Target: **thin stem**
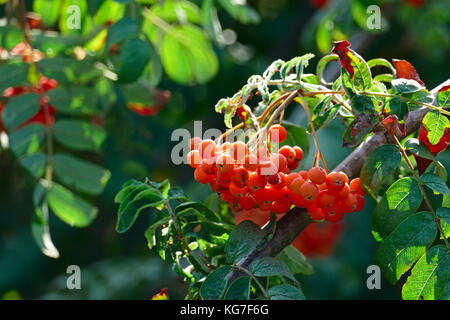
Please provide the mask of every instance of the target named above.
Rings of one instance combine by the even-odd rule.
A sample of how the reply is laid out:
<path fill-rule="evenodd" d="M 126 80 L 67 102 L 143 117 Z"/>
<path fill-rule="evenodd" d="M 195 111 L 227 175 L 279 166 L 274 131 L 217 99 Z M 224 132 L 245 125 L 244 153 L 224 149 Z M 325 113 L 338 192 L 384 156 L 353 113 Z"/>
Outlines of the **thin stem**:
<path fill-rule="evenodd" d="M 259 280 L 248 270 L 247 269 L 236 264 L 234 264 L 233 267 L 238 269 L 249 275 L 255 282 L 258 286 L 262 292 L 266 299 L 270 300 L 270 298 L 266 290 Z"/>
<path fill-rule="evenodd" d="M 297 94 L 300 99 L 300 103 L 307 114 L 309 125 L 310 123 L 311 131 L 316 150 L 318 152 L 319 156 L 320 159 L 326 171 L 329 172 L 324 159 L 321 152 L 318 141 L 315 129 L 313 124 L 312 117 L 310 111 L 306 102 L 301 94 Z"/>
<path fill-rule="evenodd" d="M 259 123 L 261 126 L 267 116 L 274 107 L 282 100 L 286 99 L 291 93 L 292 92 L 287 92 L 277 98 L 265 109 L 263 113 L 259 118 Z"/>
<path fill-rule="evenodd" d="M 420 190 L 422 194 L 426 205 L 433 216 L 438 229 L 440 233 L 443 238 L 447 248 L 450 252 L 450 245 L 440 224 L 440 220 L 437 216 L 425 191 L 422 183 L 407 155 L 405 149 L 401 144 L 396 136 L 390 133 L 389 134 L 392 139 L 399 148 L 401 154 L 406 163 L 410 170 L 414 178 L 417 182 Z"/>

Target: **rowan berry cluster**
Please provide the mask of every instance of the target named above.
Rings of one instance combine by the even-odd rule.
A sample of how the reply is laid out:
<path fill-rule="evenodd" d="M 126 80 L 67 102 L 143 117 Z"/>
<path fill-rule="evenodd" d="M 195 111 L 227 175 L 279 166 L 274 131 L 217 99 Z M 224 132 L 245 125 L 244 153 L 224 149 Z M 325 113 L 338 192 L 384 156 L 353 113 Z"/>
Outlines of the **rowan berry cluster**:
<path fill-rule="evenodd" d="M 293 206 L 306 208 L 313 220 L 327 220 L 333 222 L 340 220 L 345 212 L 353 212 L 361 210 L 364 205 L 364 193 L 359 186 L 359 178 L 355 179 L 350 182 L 345 173 L 339 172 L 327 173 L 322 167 L 314 167 L 307 171 L 293 172 L 298 166 L 303 157 L 303 150 L 297 146 L 292 147 L 287 145 L 281 147 L 277 153 L 272 153 L 265 147 L 260 148 L 255 152 L 250 152 L 248 146 L 242 141 L 231 143 L 227 142 L 218 145 L 211 139 L 203 140 L 195 136 L 190 141 L 190 151 L 187 156 L 187 162 L 191 167 L 195 168 L 194 175 L 195 180 L 203 184 L 209 184 L 211 190 L 219 193 L 222 200 L 228 203 L 231 210 L 235 212 L 251 209 L 255 207 L 280 215 L 289 211 Z M 279 125 L 269 131 L 269 136 L 276 136 L 281 143 L 286 137 L 285 129 Z M 279 130 L 275 135 L 273 130 Z"/>

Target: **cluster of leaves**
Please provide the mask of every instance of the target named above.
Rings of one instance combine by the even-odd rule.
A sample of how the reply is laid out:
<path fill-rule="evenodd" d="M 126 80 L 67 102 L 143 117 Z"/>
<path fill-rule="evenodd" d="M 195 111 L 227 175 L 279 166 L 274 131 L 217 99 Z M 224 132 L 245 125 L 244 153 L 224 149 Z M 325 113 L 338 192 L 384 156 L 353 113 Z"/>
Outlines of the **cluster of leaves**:
<path fill-rule="evenodd" d="M 250 221 L 244 221 L 234 229 L 233 218 L 227 206 L 220 202 L 219 198 L 214 194 L 204 203 L 191 201 L 180 189 L 171 186 L 167 180 L 160 183 L 149 181 L 140 182 L 132 180 L 125 184 L 114 200 L 119 204 L 117 231 L 123 233 L 132 226 L 141 212 L 149 216 L 150 224 L 145 233 L 149 249 L 156 249 L 162 259 L 173 264 L 173 270 L 191 285 L 186 299 L 233 299 L 246 300 L 257 297 L 275 299 L 304 299 L 299 285 L 293 274 L 301 273 L 310 274 L 312 269 L 300 252 L 289 245 L 277 258 L 264 258 L 256 261 L 247 269 L 237 266 L 237 262 L 258 247 L 264 246 L 272 235 Z M 238 267 L 244 274 L 228 284 L 231 271 Z"/>
<path fill-rule="evenodd" d="M 110 176 L 109 171 L 95 164 L 107 135 L 104 125 L 114 104 L 121 103 L 141 115 L 154 115 L 169 101 L 170 93 L 156 88 L 165 72 L 170 79 L 182 84 L 204 83 L 214 77 L 218 68 L 218 61 L 211 39 L 211 25 L 220 26 L 217 17 L 217 9 L 212 1 L 204 1 L 204 9 L 192 2 L 181 0 L 159 2 L 155 1 L 73 0 L 36 0 L 31 3 L 32 12 L 26 12 L 25 1 L 1 2 L 6 17 L 16 16 L 16 20 L 8 19 L 8 24 L 0 27 L 0 93 L 9 88 L 29 87 L 36 84 L 42 75 L 57 81 L 57 88 L 40 96 L 56 110 L 56 123 L 46 126 L 38 123 L 21 127 L 17 125 L 31 119 L 39 109 L 39 96 L 33 93 L 10 98 L 2 97 L 0 104 L 6 104 L 1 116 L 9 144 L 9 148 L 21 164 L 37 182 L 33 197 L 35 215 L 32 224 L 33 235 L 40 248 L 47 256 L 56 257 L 60 254 L 51 241 L 48 222 L 49 207 L 61 220 L 74 227 L 87 227 L 97 215 L 97 208 L 91 203 L 94 196 L 102 192 Z M 244 23 L 258 22 L 259 15 L 247 5 L 224 0 L 218 3 L 233 17 Z"/>

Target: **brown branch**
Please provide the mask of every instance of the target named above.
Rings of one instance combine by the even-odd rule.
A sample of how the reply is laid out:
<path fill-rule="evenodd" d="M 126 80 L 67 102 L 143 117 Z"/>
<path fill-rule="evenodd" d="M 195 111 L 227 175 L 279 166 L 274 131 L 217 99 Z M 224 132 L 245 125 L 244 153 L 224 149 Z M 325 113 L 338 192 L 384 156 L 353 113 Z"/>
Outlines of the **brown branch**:
<path fill-rule="evenodd" d="M 303 208 L 294 208 L 278 221 L 276 227 L 275 232 L 272 238 L 264 248 L 257 248 L 252 251 L 245 257 L 236 264 L 244 268 L 248 268 L 252 262 L 264 257 L 273 257 L 279 254 L 282 250 L 293 242 L 296 238 L 312 221 L 307 211 Z M 360 171 L 363 164 L 372 151 L 379 146 L 388 143 L 385 130 L 383 129 L 374 133 L 368 138 L 335 168 L 334 171 L 342 171 L 346 173 L 350 179 L 359 176 Z M 425 115 L 430 109 L 423 107 L 409 113 L 406 123 L 407 134 L 409 134 L 417 129 L 420 125 L 421 121 Z M 242 275 L 242 271 L 235 268 L 229 278 L 229 284 Z M 441 87 L 450 84 L 450 79 L 430 91 L 435 96 Z"/>

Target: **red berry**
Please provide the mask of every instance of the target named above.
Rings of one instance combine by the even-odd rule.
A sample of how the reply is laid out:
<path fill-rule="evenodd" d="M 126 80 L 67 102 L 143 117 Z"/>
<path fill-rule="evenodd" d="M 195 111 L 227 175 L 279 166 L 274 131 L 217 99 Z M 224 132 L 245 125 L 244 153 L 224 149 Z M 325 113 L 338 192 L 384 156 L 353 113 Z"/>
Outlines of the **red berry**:
<path fill-rule="evenodd" d="M 256 172 L 251 172 L 248 179 L 248 186 L 251 191 L 255 191 L 263 189 L 267 183 L 267 178 L 264 176 L 260 175 Z"/>
<path fill-rule="evenodd" d="M 303 185 L 304 183 L 305 185 L 305 180 L 299 175 L 289 183 L 288 187 L 294 194 L 299 195 L 300 195 L 300 190 Z"/>
<path fill-rule="evenodd" d="M 268 177 L 267 181 L 274 189 L 278 189 L 278 190 L 284 187 L 285 185 L 285 174 L 280 172 L 278 173 Z"/>
<path fill-rule="evenodd" d="M 237 162 L 238 163 L 242 164 L 244 159 L 248 153 L 248 149 L 247 145 L 243 142 L 242 141 L 238 141 L 233 143 L 229 151 L 231 155 Z"/>
<path fill-rule="evenodd" d="M 296 159 L 296 153 L 294 149 L 292 147 L 288 146 L 284 146 L 280 148 L 279 153 L 283 155 L 284 155 L 288 163 L 291 163 L 295 161 Z"/>
<path fill-rule="evenodd" d="M 291 207 L 291 204 L 288 198 L 284 198 L 282 199 L 277 201 L 273 201 L 271 207 L 271 211 L 277 214 L 283 214 L 289 211 Z"/>
<path fill-rule="evenodd" d="M 187 155 L 187 165 L 188 163 L 191 167 L 195 168 L 199 167 L 200 163 L 201 163 L 202 159 L 198 150 L 191 150 Z"/>
<path fill-rule="evenodd" d="M 283 142 L 286 138 L 287 134 L 286 130 L 283 126 L 279 125 L 274 125 L 270 128 L 269 133 L 270 141 L 275 143 L 279 143 Z"/>
<path fill-rule="evenodd" d="M 326 217 L 325 216 L 322 209 L 318 207 L 314 204 L 313 203 L 309 205 L 308 204 L 307 210 L 313 220 L 318 221 L 322 220 Z"/>
<path fill-rule="evenodd" d="M 243 186 L 247 184 L 249 178 L 249 174 L 247 170 L 246 170 L 242 167 L 238 167 L 234 169 L 231 176 L 231 181 L 238 186 L 242 187 Z"/>
<path fill-rule="evenodd" d="M 343 208 L 345 212 L 354 212 L 357 207 L 358 203 L 355 195 L 351 193 L 350 193 L 347 198 L 343 202 Z"/>
<path fill-rule="evenodd" d="M 197 167 L 194 172 L 194 179 L 199 182 L 203 184 L 205 184 L 211 181 L 213 176 L 209 175 L 202 170 L 201 168 Z"/>
<path fill-rule="evenodd" d="M 338 172 L 330 172 L 326 178 L 326 183 L 329 189 L 337 192 L 338 191 L 343 188 L 346 182 L 345 176 L 342 173 Z"/>
<path fill-rule="evenodd" d="M 248 191 L 248 187 L 247 186 L 243 187 L 239 187 L 232 183 L 231 185 L 230 183 L 229 189 L 230 193 L 235 196 L 235 197 L 240 198 L 246 195 Z"/>
<path fill-rule="evenodd" d="M 244 196 L 239 198 L 238 201 L 239 205 L 245 210 L 249 210 L 253 208 L 255 205 L 256 204 L 254 199 L 250 194 L 249 196 L 248 194 Z"/>
<path fill-rule="evenodd" d="M 308 175 L 309 179 L 312 182 L 316 184 L 320 184 L 324 183 L 327 177 L 326 172 L 323 168 L 319 167 L 313 167 L 308 171 Z"/>
<path fill-rule="evenodd" d="M 323 209 L 323 210 L 325 217 L 326 220 L 332 222 L 336 222 L 342 219 L 344 213 L 342 209 L 342 207 L 340 203 L 335 203 L 334 205 L 327 209 Z"/>
<path fill-rule="evenodd" d="M 324 209 L 326 209 L 330 207 L 334 204 L 335 200 L 335 197 L 331 191 L 327 190 L 322 190 L 324 191 L 320 191 L 315 201 L 317 207 Z"/>
<path fill-rule="evenodd" d="M 305 182 L 300 188 L 300 195 L 307 201 L 311 201 L 315 200 L 319 193 L 319 189 L 318 188 L 314 183 L 310 182 Z"/>
<path fill-rule="evenodd" d="M 234 160 L 230 155 L 226 154 L 219 154 L 216 159 L 216 166 L 219 171 L 223 173 L 231 172 L 234 168 Z"/>
<path fill-rule="evenodd" d="M 258 169 L 258 158 L 254 155 L 248 155 L 244 158 L 244 162 L 243 166 L 246 170 L 250 171 L 254 171 Z"/>
<path fill-rule="evenodd" d="M 225 190 L 220 193 L 220 195 L 221 199 L 225 202 L 233 202 L 237 200 L 237 197 L 233 196 L 229 190 Z"/>
<path fill-rule="evenodd" d="M 363 196 L 365 194 L 363 190 L 361 189 L 360 184 L 360 178 L 356 178 L 352 180 L 349 185 L 350 187 L 351 192 L 354 193 L 359 194 Z"/>
<path fill-rule="evenodd" d="M 363 209 L 365 202 L 365 200 L 363 196 L 359 194 L 355 194 L 356 199 L 357 201 L 357 205 L 354 211 L 355 212 L 361 211 Z"/>
<path fill-rule="evenodd" d="M 281 154 L 277 153 L 276 153 L 272 155 L 272 161 L 277 169 L 278 169 L 278 172 L 285 172 L 287 168 L 287 161 L 285 156 Z"/>
<path fill-rule="evenodd" d="M 207 139 L 201 141 L 199 148 L 202 158 L 209 158 L 214 157 L 216 148 L 216 144 L 213 140 L 209 139 Z"/>
<path fill-rule="evenodd" d="M 298 146 L 294 146 L 293 148 L 296 154 L 296 161 L 300 162 L 303 158 L 303 150 Z"/>
<path fill-rule="evenodd" d="M 344 187 L 338 191 L 334 193 L 335 196 L 337 200 L 339 200 L 343 201 L 347 198 L 350 193 L 350 188 L 348 184 L 349 183 L 345 183 Z"/>
<path fill-rule="evenodd" d="M 211 158 L 204 158 L 200 163 L 200 168 L 205 172 L 208 174 L 214 174 L 216 169 L 215 159 Z"/>

